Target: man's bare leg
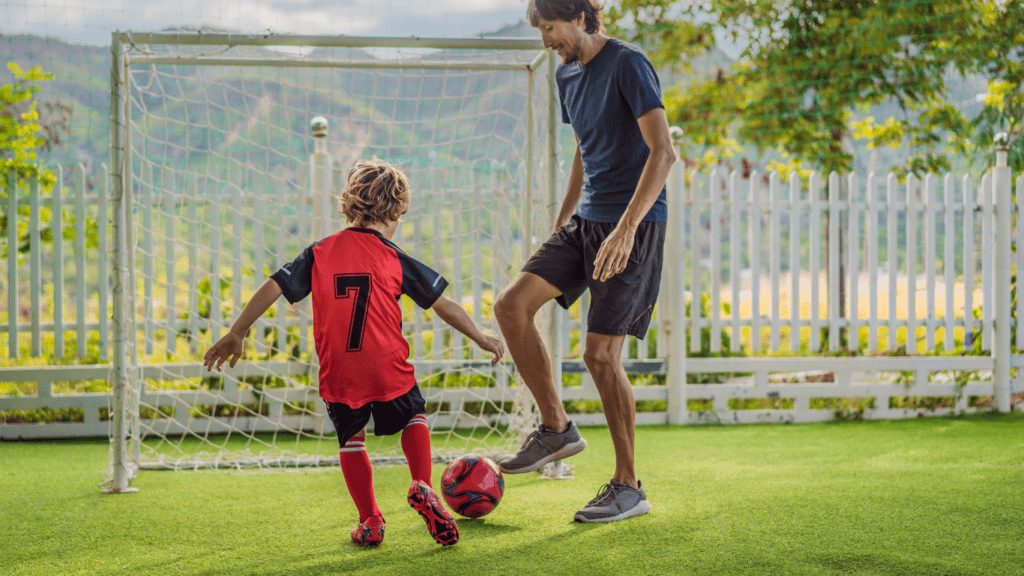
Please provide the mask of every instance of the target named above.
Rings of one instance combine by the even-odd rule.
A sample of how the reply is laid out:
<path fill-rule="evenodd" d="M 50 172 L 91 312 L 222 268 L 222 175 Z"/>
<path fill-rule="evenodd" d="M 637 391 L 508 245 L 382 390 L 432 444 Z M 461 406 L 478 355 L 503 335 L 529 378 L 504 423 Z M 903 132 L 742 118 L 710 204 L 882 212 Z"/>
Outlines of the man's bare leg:
<path fill-rule="evenodd" d="M 584 353 L 584 360 L 599 392 L 616 456 L 615 473 L 610 482 L 606 484 L 599 494 L 573 516 L 577 522 L 612 522 L 648 513 L 652 508 L 640 483 L 636 476 L 634 458 L 635 436 L 635 402 L 631 387 L 621 362 L 621 352 L 625 337 L 588 333 Z"/>
<path fill-rule="evenodd" d="M 586 443 L 568 417 L 558 396 L 552 374 L 550 356 L 534 321 L 536 313 L 543 304 L 559 295 L 559 290 L 535 274 L 521 272 L 495 302 L 494 311 L 509 351 L 525 383 L 532 393 L 541 413 L 542 425 L 527 438 L 516 454 L 498 464 L 503 472 L 513 474 L 539 470 L 547 463 L 577 454 L 586 447 Z"/>
<path fill-rule="evenodd" d="M 616 455 L 614 479 L 627 485 L 634 489 L 638 487 L 635 468 L 635 401 L 632 389 L 621 361 L 621 352 L 625 337 L 587 333 L 584 360 L 598 390 Z"/>
<path fill-rule="evenodd" d="M 569 424 L 569 420 L 559 399 L 553 379 L 550 355 L 535 322 L 535 316 L 542 305 L 560 295 L 559 290 L 542 278 L 529 272 L 520 272 L 508 287 L 504 289 L 494 304 L 494 312 L 509 352 L 521 377 L 531 392 L 540 410 L 543 425 L 552 431 L 562 431 Z"/>

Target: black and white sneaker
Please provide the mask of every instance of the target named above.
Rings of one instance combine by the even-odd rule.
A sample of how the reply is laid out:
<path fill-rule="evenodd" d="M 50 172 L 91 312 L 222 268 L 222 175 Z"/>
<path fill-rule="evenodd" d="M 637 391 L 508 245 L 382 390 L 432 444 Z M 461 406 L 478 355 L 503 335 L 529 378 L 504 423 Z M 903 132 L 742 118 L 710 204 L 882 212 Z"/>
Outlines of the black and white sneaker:
<path fill-rule="evenodd" d="M 625 484 L 613 479 L 599 490 L 597 496 L 575 514 L 574 519 L 578 522 L 612 522 L 644 514 L 652 509 L 641 484 L 638 479 L 638 488 L 634 489 Z"/>

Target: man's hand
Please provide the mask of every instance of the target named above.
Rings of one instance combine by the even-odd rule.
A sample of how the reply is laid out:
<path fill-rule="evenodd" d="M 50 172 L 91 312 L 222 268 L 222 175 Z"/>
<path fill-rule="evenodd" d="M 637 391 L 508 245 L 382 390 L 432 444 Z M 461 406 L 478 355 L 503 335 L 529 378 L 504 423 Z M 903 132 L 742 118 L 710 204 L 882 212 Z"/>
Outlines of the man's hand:
<path fill-rule="evenodd" d="M 620 224 L 606 237 L 597 254 L 594 265 L 593 279 L 603 282 L 626 269 L 633 245 L 636 231 L 625 228 Z"/>
<path fill-rule="evenodd" d="M 230 331 L 219 340 L 208 350 L 204 356 L 204 366 L 211 372 L 215 364 L 218 371 L 222 371 L 222 364 L 230 359 L 229 366 L 233 368 L 241 356 L 243 351 L 243 339 L 234 333 Z"/>
<path fill-rule="evenodd" d="M 477 344 L 484 350 L 493 354 L 494 355 L 491 361 L 492 365 L 497 363 L 503 356 L 505 352 L 505 348 L 503 343 L 499 337 L 484 334 L 482 341 Z"/>

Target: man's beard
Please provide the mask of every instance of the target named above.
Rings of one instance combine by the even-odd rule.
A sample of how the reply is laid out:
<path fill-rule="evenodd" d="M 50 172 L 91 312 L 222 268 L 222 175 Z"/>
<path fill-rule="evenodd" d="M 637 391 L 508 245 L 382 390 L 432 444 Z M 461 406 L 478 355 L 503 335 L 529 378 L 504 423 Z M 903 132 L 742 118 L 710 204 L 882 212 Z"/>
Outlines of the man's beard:
<path fill-rule="evenodd" d="M 581 50 L 581 43 L 578 41 L 565 58 L 564 64 L 567 65 L 575 63 L 579 61 Z"/>

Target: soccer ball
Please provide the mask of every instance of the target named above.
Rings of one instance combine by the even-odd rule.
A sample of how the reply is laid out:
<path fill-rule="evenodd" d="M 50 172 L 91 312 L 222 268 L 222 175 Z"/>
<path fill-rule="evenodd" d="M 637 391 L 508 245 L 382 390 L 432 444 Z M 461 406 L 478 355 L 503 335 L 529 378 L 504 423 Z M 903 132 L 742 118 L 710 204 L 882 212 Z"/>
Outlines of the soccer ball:
<path fill-rule="evenodd" d="M 504 489 L 504 482 L 501 471 L 493 461 L 486 457 L 477 455 L 467 455 L 454 460 L 447 466 L 442 475 L 442 494 L 449 507 L 460 515 L 471 518 L 479 518 L 491 512 L 501 500 Z"/>

